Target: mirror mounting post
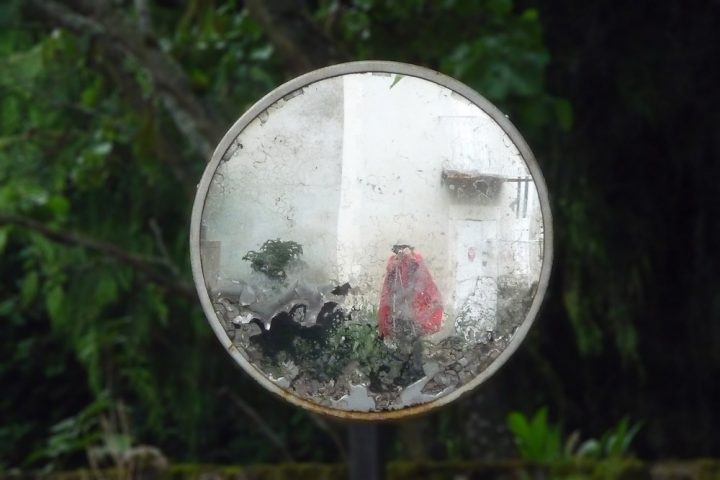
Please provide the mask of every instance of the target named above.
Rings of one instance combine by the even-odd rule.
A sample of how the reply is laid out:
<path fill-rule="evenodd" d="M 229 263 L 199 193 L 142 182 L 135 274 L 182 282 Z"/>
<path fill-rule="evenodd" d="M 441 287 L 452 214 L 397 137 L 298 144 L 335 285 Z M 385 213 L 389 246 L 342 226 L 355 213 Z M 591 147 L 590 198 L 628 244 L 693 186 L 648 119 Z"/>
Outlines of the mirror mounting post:
<path fill-rule="evenodd" d="M 380 425 L 377 423 L 350 423 L 348 427 L 349 447 L 348 470 L 350 480 L 384 480 L 385 466 L 380 449 L 379 438 L 379 433 Z"/>

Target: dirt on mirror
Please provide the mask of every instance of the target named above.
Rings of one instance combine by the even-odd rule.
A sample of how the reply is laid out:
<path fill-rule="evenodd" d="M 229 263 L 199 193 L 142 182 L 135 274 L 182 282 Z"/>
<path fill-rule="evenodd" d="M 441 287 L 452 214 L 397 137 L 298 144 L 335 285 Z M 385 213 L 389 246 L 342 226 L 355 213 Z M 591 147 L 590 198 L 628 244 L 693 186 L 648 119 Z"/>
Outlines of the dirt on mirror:
<path fill-rule="evenodd" d="M 272 383 L 304 401 L 334 409 L 361 413 L 394 410 L 438 400 L 472 382 L 507 348 L 520 326 L 527 321 L 543 269 L 544 229 L 538 186 L 517 146 L 493 117 L 470 100 L 440 84 L 415 76 L 380 73 L 354 73 L 322 79 L 282 96 L 240 129 L 221 158 L 214 164 L 200 220 L 200 255 L 204 284 L 214 312 L 209 321 L 219 323 L 243 359 Z"/>

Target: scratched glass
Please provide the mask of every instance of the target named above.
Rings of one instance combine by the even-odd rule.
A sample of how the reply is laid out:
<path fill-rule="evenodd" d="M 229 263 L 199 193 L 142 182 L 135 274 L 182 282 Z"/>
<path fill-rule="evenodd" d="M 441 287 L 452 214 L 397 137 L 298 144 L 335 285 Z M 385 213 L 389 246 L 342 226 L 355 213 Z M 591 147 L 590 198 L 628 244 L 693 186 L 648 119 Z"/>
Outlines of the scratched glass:
<path fill-rule="evenodd" d="M 299 405 L 324 413 L 359 418 L 380 418 L 443 404 L 478 384 L 501 364 L 504 351 L 521 340 L 539 305 L 538 285 L 547 274 L 547 227 L 549 223 L 543 180 L 529 151 L 506 118 L 478 98 L 415 74 L 410 66 L 401 73 L 373 72 L 347 73 L 304 83 L 289 93 L 279 92 L 267 105 L 234 127 L 211 163 L 199 193 L 199 288 L 211 325 L 235 359 L 263 385 Z"/>

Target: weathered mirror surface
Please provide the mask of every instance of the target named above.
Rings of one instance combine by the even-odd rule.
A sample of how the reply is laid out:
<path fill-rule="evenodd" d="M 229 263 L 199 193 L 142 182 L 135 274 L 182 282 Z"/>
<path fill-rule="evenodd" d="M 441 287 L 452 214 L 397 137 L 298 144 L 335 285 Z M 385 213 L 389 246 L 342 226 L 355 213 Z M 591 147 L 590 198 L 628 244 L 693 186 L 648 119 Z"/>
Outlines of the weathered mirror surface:
<path fill-rule="evenodd" d="M 298 78 L 269 95 L 238 121 L 222 142 L 199 187 L 193 222 L 194 269 L 205 311 L 218 336 L 242 367 L 268 388 L 307 408 L 346 417 L 365 418 L 395 417 L 447 403 L 489 376 L 513 352 L 535 316 L 549 275 L 549 213 L 544 183 L 530 151 L 509 122 L 481 97 L 459 83 L 429 71 L 410 66 L 378 62 L 365 64 L 345 64 Z"/>

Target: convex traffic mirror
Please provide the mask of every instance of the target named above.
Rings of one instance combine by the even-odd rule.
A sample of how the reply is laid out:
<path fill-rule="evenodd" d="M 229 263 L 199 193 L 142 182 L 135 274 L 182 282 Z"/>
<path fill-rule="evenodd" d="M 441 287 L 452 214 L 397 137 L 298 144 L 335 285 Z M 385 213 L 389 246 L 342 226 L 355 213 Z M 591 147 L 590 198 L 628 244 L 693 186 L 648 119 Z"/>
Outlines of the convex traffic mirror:
<path fill-rule="evenodd" d="M 480 95 L 453 79 L 416 66 L 386 62 L 359 62 L 330 67 L 296 78 L 267 95 L 242 116 L 221 141 L 200 182 L 193 212 L 191 235 L 193 270 L 203 309 L 218 338 L 239 365 L 266 388 L 303 408 L 345 418 L 375 419 L 404 417 L 446 404 L 483 382 L 513 353 L 531 325 L 546 289 L 551 264 L 551 218 L 544 179 L 530 150 L 508 119 Z"/>

